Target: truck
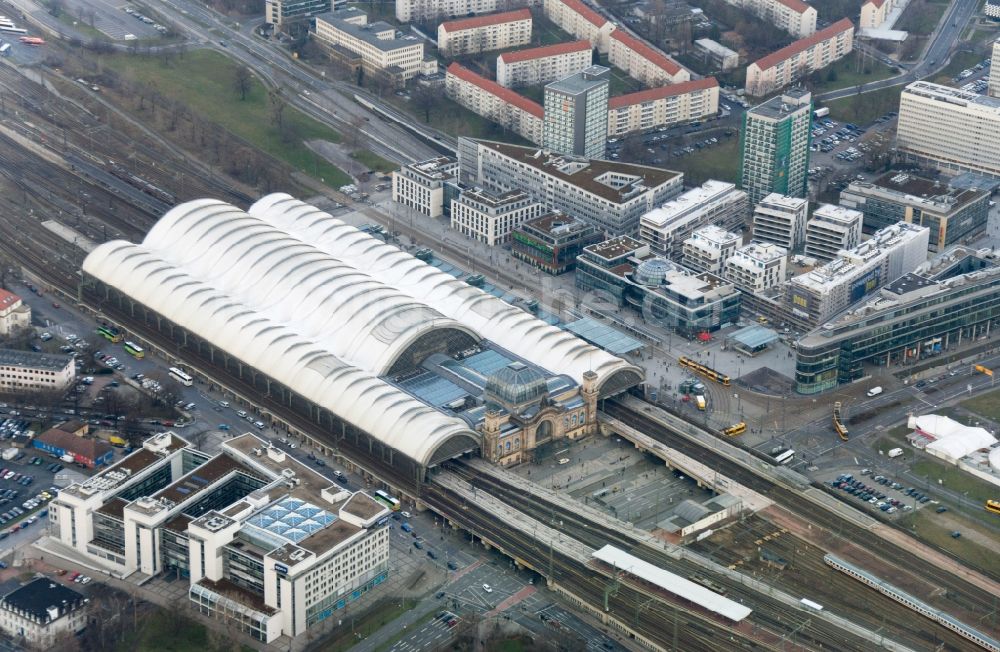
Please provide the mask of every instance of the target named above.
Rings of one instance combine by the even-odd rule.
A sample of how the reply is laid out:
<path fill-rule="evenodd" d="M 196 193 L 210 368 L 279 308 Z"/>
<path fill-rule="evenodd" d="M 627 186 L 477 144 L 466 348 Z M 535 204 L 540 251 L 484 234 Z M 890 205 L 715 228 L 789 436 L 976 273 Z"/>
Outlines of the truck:
<path fill-rule="evenodd" d="M 897 447 L 889 450 L 887 455 L 891 458 L 895 458 L 900 456 L 904 453 L 902 449 Z"/>
<path fill-rule="evenodd" d="M 814 117 L 816 119 L 828 116 L 830 113 L 830 109 L 827 107 L 822 107 L 814 110 Z"/>
<path fill-rule="evenodd" d="M 699 410 L 703 411 L 706 410 L 706 401 L 705 397 L 701 395 L 697 395 L 695 398 L 696 404 Z"/>
<path fill-rule="evenodd" d="M 876 386 L 867 391 L 867 397 L 872 397 L 877 396 L 884 392 L 882 386 Z"/>
<path fill-rule="evenodd" d="M 75 461 L 75 457 L 71 454 L 70 453 L 66 453 L 59 458 L 61 462 L 68 463 L 72 463 Z"/>
<path fill-rule="evenodd" d="M 16 458 L 19 452 L 17 448 L 8 448 L 3 451 L 2 455 L 2 459 L 5 461 L 14 460 L 12 459 Z"/>
<path fill-rule="evenodd" d="M 123 448 L 126 446 L 127 442 L 126 440 L 118 436 L 109 436 L 109 443 L 113 446 Z"/>

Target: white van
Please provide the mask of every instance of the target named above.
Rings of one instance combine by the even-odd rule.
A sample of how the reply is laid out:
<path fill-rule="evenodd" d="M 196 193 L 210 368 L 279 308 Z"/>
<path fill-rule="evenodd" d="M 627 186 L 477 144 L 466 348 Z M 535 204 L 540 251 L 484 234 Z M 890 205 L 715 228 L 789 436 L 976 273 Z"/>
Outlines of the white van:
<path fill-rule="evenodd" d="M 227 408 L 230 406 L 229 402 L 225 401 L 219 401 L 219 406 L 223 408 Z"/>
<path fill-rule="evenodd" d="M 884 392 L 882 386 L 877 386 L 867 391 L 867 397 L 873 397 L 879 395 Z"/>
<path fill-rule="evenodd" d="M 242 418 L 246 418 L 247 414 L 246 411 L 240 410 L 237 412 L 238 417 Z"/>
<path fill-rule="evenodd" d="M 256 421 L 255 423 L 254 421 L 254 426 L 259 429 L 263 429 L 266 425 L 261 421 Z"/>

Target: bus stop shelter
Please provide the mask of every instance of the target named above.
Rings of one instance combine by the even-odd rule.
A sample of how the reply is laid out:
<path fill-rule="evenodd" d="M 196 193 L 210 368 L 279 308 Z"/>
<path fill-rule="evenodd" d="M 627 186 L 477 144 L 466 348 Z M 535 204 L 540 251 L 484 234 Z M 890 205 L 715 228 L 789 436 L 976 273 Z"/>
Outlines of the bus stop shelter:
<path fill-rule="evenodd" d="M 764 350 L 773 342 L 779 338 L 778 334 L 774 330 L 758 325 L 752 325 L 729 334 L 726 338 L 727 348 L 732 348 L 748 355 L 753 356 Z"/>

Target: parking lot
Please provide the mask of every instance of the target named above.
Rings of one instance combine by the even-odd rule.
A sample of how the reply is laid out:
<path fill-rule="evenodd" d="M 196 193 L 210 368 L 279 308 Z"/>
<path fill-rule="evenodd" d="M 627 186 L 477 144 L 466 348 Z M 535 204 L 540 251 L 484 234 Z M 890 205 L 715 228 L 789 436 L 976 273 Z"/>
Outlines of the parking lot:
<path fill-rule="evenodd" d="M 828 482 L 832 488 L 844 494 L 847 502 L 873 510 L 879 510 L 889 515 L 901 514 L 912 511 L 926 505 L 937 503 L 927 491 L 915 487 L 907 486 L 891 477 L 875 473 L 870 469 L 860 469 L 857 476 L 851 473 L 841 473 Z M 942 506 L 937 506 L 936 511 L 941 512 L 948 510 Z"/>

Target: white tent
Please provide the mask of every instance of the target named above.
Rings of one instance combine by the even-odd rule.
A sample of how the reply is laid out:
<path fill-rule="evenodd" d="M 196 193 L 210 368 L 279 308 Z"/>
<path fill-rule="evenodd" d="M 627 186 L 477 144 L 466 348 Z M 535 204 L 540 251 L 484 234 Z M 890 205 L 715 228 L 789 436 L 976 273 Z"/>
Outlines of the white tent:
<path fill-rule="evenodd" d="M 947 417 L 939 415 L 925 415 L 910 418 L 910 427 L 934 439 L 924 448 L 927 452 L 953 463 L 975 451 L 989 447 L 997 442 L 990 432 L 980 427 L 969 427 Z"/>

